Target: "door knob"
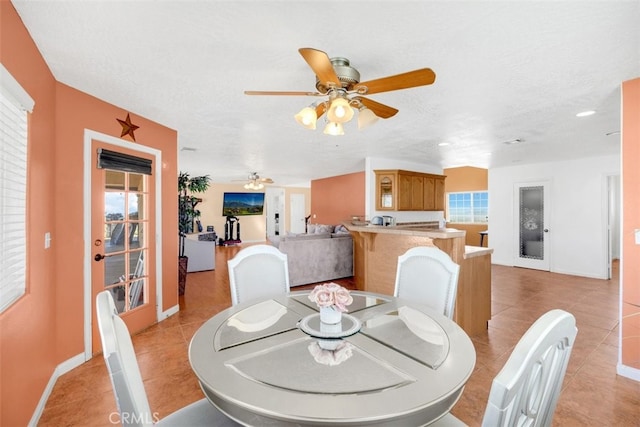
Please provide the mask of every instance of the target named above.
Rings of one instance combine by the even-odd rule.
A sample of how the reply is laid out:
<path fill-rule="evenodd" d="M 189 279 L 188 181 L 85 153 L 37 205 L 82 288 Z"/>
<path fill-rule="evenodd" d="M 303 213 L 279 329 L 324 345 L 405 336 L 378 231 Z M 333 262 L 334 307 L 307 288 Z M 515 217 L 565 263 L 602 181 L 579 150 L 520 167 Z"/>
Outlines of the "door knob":
<path fill-rule="evenodd" d="M 548 231 L 550 230 L 545 228 L 543 231 L 546 233 L 550 232 Z"/>
<path fill-rule="evenodd" d="M 100 261 L 105 258 L 105 256 L 101 254 L 96 254 L 94 258 L 96 262 L 97 261 Z"/>

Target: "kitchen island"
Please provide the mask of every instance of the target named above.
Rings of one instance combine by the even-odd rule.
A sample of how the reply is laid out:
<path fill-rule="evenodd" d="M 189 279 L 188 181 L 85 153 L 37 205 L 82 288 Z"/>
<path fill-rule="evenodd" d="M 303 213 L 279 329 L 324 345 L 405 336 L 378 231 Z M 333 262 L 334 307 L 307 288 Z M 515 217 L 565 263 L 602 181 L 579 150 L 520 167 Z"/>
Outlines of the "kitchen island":
<path fill-rule="evenodd" d="M 354 279 L 359 290 L 392 295 L 394 291 L 398 257 L 412 247 L 421 246 L 435 246 L 447 253 L 460 268 L 454 321 L 471 336 L 486 331 L 488 321 L 491 317 L 491 255 L 493 249 L 465 245 L 465 231 L 448 228 L 437 228 L 437 223 L 422 223 L 400 224 L 393 226 L 356 225 L 345 223 L 345 227 L 351 232 L 354 242 Z"/>

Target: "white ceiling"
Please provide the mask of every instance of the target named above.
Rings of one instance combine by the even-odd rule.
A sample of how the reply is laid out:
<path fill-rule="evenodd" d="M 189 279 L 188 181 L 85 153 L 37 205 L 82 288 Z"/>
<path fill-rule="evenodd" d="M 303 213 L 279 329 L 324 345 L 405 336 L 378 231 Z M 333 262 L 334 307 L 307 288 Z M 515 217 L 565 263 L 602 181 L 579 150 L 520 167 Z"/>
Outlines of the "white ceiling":
<path fill-rule="evenodd" d="M 331 1 L 42 1 L 12 0 L 56 80 L 123 108 L 123 114 L 140 115 L 177 130 L 180 150 L 188 146 L 198 151 L 179 151 L 179 167 L 193 175 L 210 174 L 215 183 L 245 178 L 251 170 L 274 179 L 277 185 L 297 185 L 315 179 L 363 170 L 365 157 L 397 159 L 444 168 L 458 166 L 496 167 L 618 153 L 620 138 L 620 121 L 620 82 L 640 76 L 640 1 Z M 246 96 L 243 90 L 315 91 L 315 76 L 298 51 L 299 47 L 311 47 L 349 59 L 365 81 L 426 67 L 433 69 L 438 77 L 433 85 L 373 95 L 369 98 L 399 109 L 399 114 L 360 132 L 351 121 L 344 136 L 334 137 L 300 127 L 292 116 L 317 98 L 285 96 Z M 593 117 L 576 118 L 576 112 L 595 109 Z M 523 139 L 518 145 L 506 145 L 504 141 Z M 114 119 L 114 132 L 121 131 Z"/>

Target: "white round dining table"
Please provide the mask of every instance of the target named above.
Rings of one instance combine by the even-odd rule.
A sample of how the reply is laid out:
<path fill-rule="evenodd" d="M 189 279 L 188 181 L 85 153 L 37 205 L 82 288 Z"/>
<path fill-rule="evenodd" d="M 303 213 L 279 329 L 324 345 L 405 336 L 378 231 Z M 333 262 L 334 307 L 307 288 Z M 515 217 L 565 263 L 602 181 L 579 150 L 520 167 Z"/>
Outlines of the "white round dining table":
<path fill-rule="evenodd" d="M 297 291 L 267 299 L 242 303 L 218 313 L 202 325 L 193 336 L 189 348 L 189 360 L 206 396 L 212 404 L 244 426 L 415 426 L 428 425 L 448 413 L 459 398 L 475 366 L 476 354 L 471 340 L 455 322 L 425 306 L 390 296 L 357 291 L 351 292 L 354 301 L 340 323 L 330 325 L 320 322 L 318 308 L 308 297 L 309 291 Z"/>

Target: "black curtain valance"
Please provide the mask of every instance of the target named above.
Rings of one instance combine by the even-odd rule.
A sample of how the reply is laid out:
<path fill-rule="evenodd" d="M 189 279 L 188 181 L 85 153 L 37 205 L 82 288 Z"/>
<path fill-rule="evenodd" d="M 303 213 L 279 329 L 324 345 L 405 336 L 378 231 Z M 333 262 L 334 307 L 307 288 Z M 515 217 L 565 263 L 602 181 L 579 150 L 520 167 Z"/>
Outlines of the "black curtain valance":
<path fill-rule="evenodd" d="M 112 151 L 104 149 L 98 149 L 98 168 L 102 168 L 151 175 L 152 170 L 152 160 L 142 158 Z"/>

